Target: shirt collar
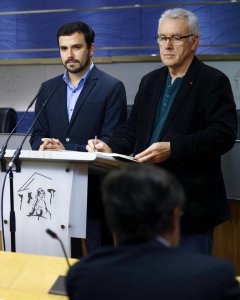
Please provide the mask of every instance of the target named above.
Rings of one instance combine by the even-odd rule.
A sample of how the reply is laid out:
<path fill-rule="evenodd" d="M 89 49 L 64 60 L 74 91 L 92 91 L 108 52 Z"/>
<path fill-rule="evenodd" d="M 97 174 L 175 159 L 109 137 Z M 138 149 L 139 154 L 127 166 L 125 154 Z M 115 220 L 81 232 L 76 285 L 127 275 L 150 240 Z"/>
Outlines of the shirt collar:
<path fill-rule="evenodd" d="M 173 85 L 174 82 L 182 82 L 180 81 L 184 78 L 182 77 L 176 77 L 174 80 L 171 76 L 170 73 L 168 73 L 167 82 L 168 85 Z"/>
<path fill-rule="evenodd" d="M 160 236 L 156 236 L 155 240 L 156 238 L 156 242 L 157 241 L 161 243 L 162 244 L 167 247 L 171 247 L 171 245 L 169 241 L 164 238 Z"/>
<path fill-rule="evenodd" d="M 92 61 L 88 70 L 87 70 L 80 80 L 78 84 L 78 87 L 80 83 L 85 82 L 90 72 L 94 66 L 93 62 Z M 69 87 L 72 89 L 74 89 L 70 81 L 69 82 L 68 72 L 66 69 L 63 75 L 63 79 L 68 86 Z M 76 90 L 78 88 L 77 86 Z"/>

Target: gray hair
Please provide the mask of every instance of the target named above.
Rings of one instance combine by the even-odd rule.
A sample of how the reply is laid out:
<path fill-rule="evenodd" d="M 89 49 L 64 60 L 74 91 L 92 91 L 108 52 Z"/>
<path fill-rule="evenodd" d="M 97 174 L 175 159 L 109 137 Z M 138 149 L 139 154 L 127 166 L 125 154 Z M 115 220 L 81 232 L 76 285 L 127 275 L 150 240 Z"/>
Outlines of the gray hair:
<path fill-rule="evenodd" d="M 187 20 L 191 34 L 197 34 L 199 33 L 199 29 L 198 20 L 197 16 L 193 13 L 187 10 L 180 8 L 174 8 L 176 9 L 171 9 L 164 11 L 159 20 L 159 28 L 161 24 L 163 20 L 164 20 L 167 18 L 174 19 L 178 19 L 183 18 Z"/>

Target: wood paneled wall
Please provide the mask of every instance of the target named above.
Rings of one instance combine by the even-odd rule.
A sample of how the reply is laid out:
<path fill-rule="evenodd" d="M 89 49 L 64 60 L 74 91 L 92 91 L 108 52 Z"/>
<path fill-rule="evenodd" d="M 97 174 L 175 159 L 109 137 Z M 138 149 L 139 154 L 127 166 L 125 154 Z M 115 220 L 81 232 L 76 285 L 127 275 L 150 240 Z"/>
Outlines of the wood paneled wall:
<path fill-rule="evenodd" d="M 240 200 L 230 200 L 231 219 L 215 228 L 214 237 L 213 256 L 226 259 L 232 261 L 235 266 L 237 274 L 240 274 Z"/>

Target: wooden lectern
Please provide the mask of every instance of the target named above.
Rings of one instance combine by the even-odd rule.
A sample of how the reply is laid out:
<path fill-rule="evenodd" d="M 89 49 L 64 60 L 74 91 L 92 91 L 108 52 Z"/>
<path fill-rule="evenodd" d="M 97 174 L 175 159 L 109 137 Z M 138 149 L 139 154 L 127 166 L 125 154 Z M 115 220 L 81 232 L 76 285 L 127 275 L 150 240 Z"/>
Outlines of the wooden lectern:
<path fill-rule="evenodd" d="M 16 252 L 28 253 L 55 256 L 63 256 L 62 250 L 58 243 L 47 235 L 45 231 L 48 228 L 56 232 L 60 239 L 62 240 L 69 257 L 71 250 L 70 238 L 86 238 L 86 232 L 87 192 L 89 170 L 93 170 L 97 172 L 104 172 L 127 165 L 129 162 L 122 161 L 111 157 L 106 157 L 100 154 L 70 151 L 49 151 L 45 152 L 28 150 L 22 150 L 20 155 L 21 165 L 21 172 L 15 172 L 13 166 L 14 207 L 16 218 Z M 6 180 L 3 201 L 3 213 L 5 242 L 7 251 L 11 251 L 11 244 L 9 223 L 10 201 L 10 189 L 8 177 Z M 14 150 L 7 150 L 5 157 L 8 163 L 14 154 Z M 2 172 L 0 175 L 0 187 L 2 187 L 6 173 Z"/>

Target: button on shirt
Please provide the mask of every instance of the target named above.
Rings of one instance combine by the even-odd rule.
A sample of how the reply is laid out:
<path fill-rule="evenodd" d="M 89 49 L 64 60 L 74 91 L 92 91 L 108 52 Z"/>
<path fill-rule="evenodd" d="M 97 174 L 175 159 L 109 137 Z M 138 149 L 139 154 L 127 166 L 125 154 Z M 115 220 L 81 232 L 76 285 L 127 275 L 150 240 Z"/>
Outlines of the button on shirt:
<path fill-rule="evenodd" d="M 182 78 L 178 77 L 173 82 L 169 73 L 168 75 L 166 85 L 162 95 L 160 99 L 155 119 L 154 126 L 149 146 L 150 145 L 155 142 L 158 142 L 163 127 L 175 97 L 180 86 L 182 81 Z"/>
<path fill-rule="evenodd" d="M 77 87 L 75 89 L 73 86 L 70 82 L 68 76 L 68 74 L 67 69 L 65 72 L 63 76 L 63 79 L 67 85 L 67 106 L 68 118 L 70 122 L 76 103 L 81 92 L 83 88 L 89 74 L 94 65 L 95 64 L 91 63 L 90 67 L 86 73 L 84 75 L 79 82 Z"/>

